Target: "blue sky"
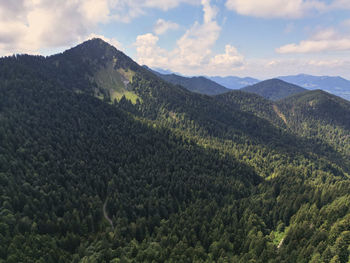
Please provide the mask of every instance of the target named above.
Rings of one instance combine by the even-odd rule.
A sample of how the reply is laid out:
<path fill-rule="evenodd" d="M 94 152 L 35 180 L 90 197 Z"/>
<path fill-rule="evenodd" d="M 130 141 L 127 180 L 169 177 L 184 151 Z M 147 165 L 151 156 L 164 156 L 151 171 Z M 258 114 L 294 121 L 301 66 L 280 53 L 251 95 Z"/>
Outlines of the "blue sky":
<path fill-rule="evenodd" d="M 250 76 L 262 79 L 283 75 L 303 73 L 317 75 L 340 75 L 350 80 L 350 0 L 165 0 L 15 0 L 0 2 L 0 55 L 7 55 L 15 53 L 27 53 L 48 55 L 62 51 L 92 37 L 101 37 L 121 50 L 138 62 L 156 68 L 168 69 L 186 75 L 222 75 Z"/>

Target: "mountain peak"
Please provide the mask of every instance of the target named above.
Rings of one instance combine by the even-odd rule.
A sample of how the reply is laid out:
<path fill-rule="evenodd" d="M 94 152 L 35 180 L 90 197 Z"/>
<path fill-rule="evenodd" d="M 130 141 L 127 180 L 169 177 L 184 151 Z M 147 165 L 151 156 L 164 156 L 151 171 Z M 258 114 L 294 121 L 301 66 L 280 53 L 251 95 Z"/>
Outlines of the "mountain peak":
<path fill-rule="evenodd" d="M 266 84 L 280 84 L 278 85 L 291 84 L 287 82 L 277 78 L 272 78 L 274 79 L 269 79 L 259 82 L 261 84 L 265 83 Z"/>
<path fill-rule="evenodd" d="M 100 38 L 93 38 L 88 40 L 87 40 L 82 43 L 79 45 L 77 46 L 84 46 L 92 48 L 111 48 L 116 49 L 116 48 L 107 42 L 103 40 Z"/>
<path fill-rule="evenodd" d="M 69 54 L 75 56 L 80 56 L 93 59 L 99 59 L 112 58 L 120 53 L 122 53 L 116 49 L 116 48 L 103 40 L 99 38 L 93 38 L 82 43 L 64 52 L 64 54 Z"/>
<path fill-rule="evenodd" d="M 93 38 L 82 43 L 60 54 L 49 57 L 48 60 L 55 69 L 56 72 L 61 72 L 60 76 L 62 82 L 66 82 L 67 86 L 71 86 L 76 90 L 82 91 L 93 94 L 97 97 L 113 101 L 114 99 L 118 100 L 125 96 L 131 95 L 127 99 L 133 99 L 138 97 L 127 90 L 128 84 L 132 82 L 133 76 L 143 69 L 128 56 L 100 38 Z M 79 79 L 79 85 L 76 83 L 71 83 L 70 79 Z"/>
<path fill-rule="evenodd" d="M 90 67 L 95 64 L 95 68 L 105 67 L 109 64 L 113 64 L 115 69 L 122 68 L 126 70 L 131 69 L 134 71 L 138 71 L 141 67 L 129 57 L 119 50 L 112 45 L 100 38 L 92 38 L 62 53 L 63 57 L 67 60 L 72 61 L 72 63 L 82 63 L 86 64 L 88 60 L 90 62 L 85 66 Z M 51 56 L 55 59 L 62 54 Z"/>
<path fill-rule="evenodd" d="M 291 95 L 306 91 L 307 90 L 301 87 L 284 81 L 279 79 L 269 79 L 250 86 L 248 86 L 242 89 L 244 91 L 257 94 L 267 99 L 273 100 L 277 100 L 282 99 Z"/>

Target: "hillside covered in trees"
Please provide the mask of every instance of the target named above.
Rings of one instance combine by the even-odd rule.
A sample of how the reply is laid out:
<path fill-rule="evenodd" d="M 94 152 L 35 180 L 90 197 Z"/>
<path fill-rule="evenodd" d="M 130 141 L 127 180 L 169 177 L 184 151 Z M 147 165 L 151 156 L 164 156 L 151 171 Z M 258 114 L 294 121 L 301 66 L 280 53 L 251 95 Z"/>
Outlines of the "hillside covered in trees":
<path fill-rule="evenodd" d="M 267 99 L 276 101 L 298 93 L 306 92 L 307 90 L 301 87 L 284 81 L 279 79 L 270 79 L 268 80 L 262 81 L 253 85 L 248 86 L 241 89 L 242 90 L 246 92 L 253 93 L 257 94 Z"/>
<path fill-rule="evenodd" d="M 175 74 L 174 73 L 170 74 L 163 74 L 151 69 L 146 66 L 143 66 L 152 72 L 159 77 L 166 81 L 175 85 L 179 85 L 193 92 L 209 95 L 216 95 L 228 92 L 230 90 L 221 85 L 216 82 L 211 80 L 208 78 L 202 76 L 192 77 L 186 77 Z"/>
<path fill-rule="evenodd" d="M 238 91 L 212 96 L 193 93 L 181 87 L 168 83 L 100 39 L 93 39 L 63 53 L 48 57 L 22 55 L 0 58 L 0 262 L 262 262 L 348 262 L 350 238 L 350 102 L 321 91 L 305 92 L 274 102 L 254 94 Z"/>

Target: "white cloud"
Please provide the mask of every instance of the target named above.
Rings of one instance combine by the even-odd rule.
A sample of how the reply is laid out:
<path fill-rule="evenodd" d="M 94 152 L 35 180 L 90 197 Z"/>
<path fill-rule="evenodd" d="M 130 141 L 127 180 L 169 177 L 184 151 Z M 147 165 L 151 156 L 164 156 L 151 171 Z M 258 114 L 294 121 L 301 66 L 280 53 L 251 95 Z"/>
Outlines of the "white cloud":
<path fill-rule="evenodd" d="M 176 55 L 174 59 L 175 59 L 177 64 L 186 65 L 192 67 L 199 67 L 205 63 L 207 63 L 212 52 L 211 50 L 218 38 L 221 29 L 216 22 L 213 21 L 208 23 L 203 24 L 195 23 L 177 42 L 177 47 L 175 51 Z"/>
<path fill-rule="evenodd" d="M 342 67 L 346 65 L 349 61 L 346 61 L 341 59 L 323 60 L 318 60 L 312 59 L 308 61 L 308 64 L 311 66 L 324 67 L 329 68 L 333 68 Z"/>
<path fill-rule="evenodd" d="M 161 48 L 157 45 L 159 38 L 152 34 L 147 34 L 138 36 L 135 43 L 137 51 L 137 61 L 141 64 L 145 64 L 151 67 L 158 67 L 188 74 L 196 74 L 216 71 L 217 72 L 228 72 L 233 68 L 240 66 L 243 62 L 243 56 L 239 54 L 233 46 L 227 45 L 224 54 L 212 55 L 212 49 L 218 39 L 221 29 L 215 20 L 218 12 L 217 7 L 210 5 L 210 0 L 202 0 L 203 12 L 203 23 L 196 22 L 186 31 L 182 37 L 177 40 L 175 49 L 169 51 Z"/>
<path fill-rule="evenodd" d="M 78 0 L 63 1 L 55 0 L 29 0 L 23 1 L 19 0 L 15 0 L 13 5 L 5 4 L 3 0 L 0 5 L 0 55 L 2 55 L 14 52 L 19 53 L 37 53 L 41 48 L 65 46 L 79 41 L 88 35 L 88 31 L 94 29 L 98 20 L 105 20 L 106 13 L 101 12 L 98 14 L 92 12 L 88 13 L 84 11 L 89 3 Z M 99 11 L 103 10 L 98 7 Z"/>
<path fill-rule="evenodd" d="M 244 15 L 260 17 L 267 18 L 298 18 L 302 17 L 311 12 L 316 12 L 325 11 L 327 7 L 325 3 L 319 0 L 255 0 L 227 0 L 226 5 L 227 8 L 236 12 L 239 14 Z"/>
<path fill-rule="evenodd" d="M 138 16 L 146 13 L 148 8 L 155 8 L 163 10 L 167 10 L 178 6 L 183 3 L 192 4 L 199 4 L 200 0 L 63 0 L 9 0 L 11 1 L 0 0 L 0 55 L 5 55 L 13 53 L 37 53 L 43 49 L 65 47 L 75 44 L 87 38 L 91 33 L 96 31 L 99 24 L 117 20 L 123 22 L 128 22 L 132 19 Z"/>
<path fill-rule="evenodd" d="M 213 6 L 210 5 L 210 0 L 202 0 L 201 2 L 203 6 L 204 18 L 204 23 L 209 23 L 216 18 L 218 11 L 217 7 Z"/>
<path fill-rule="evenodd" d="M 110 7 L 108 1 L 102 0 L 84 0 L 86 1 L 82 1 L 81 5 L 79 7 L 81 13 L 85 14 L 86 18 L 93 23 L 106 22 L 109 20 L 110 11 Z"/>
<path fill-rule="evenodd" d="M 350 51 L 350 37 L 347 35 L 343 35 L 337 32 L 333 29 L 325 29 L 320 31 L 307 40 L 304 40 L 297 44 L 293 43 L 282 46 L 276 49 L 276 52 L 283 54 L 292 53 L 317 53 L 331 51 Z"/>
<path fill-rule="evenodd" d="M 165 33 L 170 30 L 175 30 L 179 29 L 179 25 L 178 24 L 171 21 L 166 21 L 162 19 L 158 19 L 154 27 L 154 30 L 155 34 L 160 35 Z"/>
<path fill-rule="evenodd" d="M 242 66 L 244 61 L 244 57 L 240 54 L 238 52 L 236 48 L 230 45 L 226 45 L 225 49 L 225 53 L 223 54 L 216 55 L 215 57 L 211 59 L 211 63 L 216 66 L 220 67 L 224 67 L 224 68 L 228 67 L 237 66 L 237 67 Z"/>
<path fill-rule="evenodd" d="M 139 35 L 136 40 L 135 44 L 138 56 L 139 56 L 138 61 L 141 65 L 157 66 L 161 66 L 167 65 L 169 61 L 168 60 L 167 51 L 162 49 L 156 45 L 159 39 L 158 37 L 150 33 L 147 34 L 143 35 Z"/>

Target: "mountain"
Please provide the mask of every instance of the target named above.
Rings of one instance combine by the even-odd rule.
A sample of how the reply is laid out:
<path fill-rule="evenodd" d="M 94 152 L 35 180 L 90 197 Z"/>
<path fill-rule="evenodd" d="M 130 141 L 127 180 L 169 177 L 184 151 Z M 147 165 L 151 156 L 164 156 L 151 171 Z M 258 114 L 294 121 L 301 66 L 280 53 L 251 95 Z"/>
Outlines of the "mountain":
<path fill-rule="evenodd" d="M 339 126 L 343 127 L 348 130 L 350 130 L 350 102 L 346 100 L 321 90 L 315 90 L 297 94 L 289 97 L 283 100 L 278 102 L 278 105 L 283 106 L 289 113 L 293 118 L 300 119 L 305 119 L 310 118 L 317 119 L 330 125 L 330 124 Z"/>
<path fill-rule="evenodd" d="M 175 74 L 175 72 L 173 72 L 170 70 L 166 70 L 159 68 L 155 68 L 151 69 L 146 66 L 143 67 L 146 67 L 151 70 L 152 70 L 157 73 L 159 73 L 165 75 Z"/>
<path fill-rule="evenodd" d="M 350 102 L 344 99 L 320 90 L 315 90 L 297 94 L 276 102 L 274 106 L 274 110 L 284 122 L 288 130 L 302 137 L 321 142 L 320 146 L 328 144 L 332 149 L 337 149 L 337 151 L 328 156 L 335 163 L 346 163 L 346 167 L 350 167 L 350 150 L 349 146 L 350 142 Z M 327 152 L 330 148 L 321 150 Z M 348 174 L 348 168 L 345 168 Z"/>
<path fill-rule="evenodd" d="M 276 102 L 242 91 L 234 91 L 214 96 L 193 93 L 180 86 L 169 83 L 137 64 L 121 52 L 99 39 L 93 39 L 64 52 L 50 57 L 19 55 L 0 59 L 0 254 L 0 262 L 273 262 L 347 262 L 349 258 L 348 244 L 349 236 L 350 200 L 348 118 L 340 118 L 349 112 L 349 104 L 340 98 L 321 92 L 301 93 Z"/>
<path fill-rule="evenodd" d="M 261 81 L 258 80 L 250 77 L 248 77 L 243 78 L 232 76 L 222 77 L 216 76 L 214 77 L 207 77 L 211 80 L 229 89 L 238 89 L 255 84 Z"/>
<path fill-rule="evenodd" d="M 304 88 L 310 90 L 320 89 L 343 98 L 350 100 L 350 81 L 341 77 L 323 76 L 315 76 L 304 74 L 297 75 L 281 76 L 275 78 Z M 207 77 L 211 80 L 229 89 L 239 89 L 256 84 L 261 81 L 254 78 L 249 77 L 243 78 L 232 76 L 226 77 Z"/>
<path fill-rule="evenodd" d="M 204 77 L 185 77 L 174 74 L 163 74 L 152 70 L 147 67 L 147 69 L 151 70 L 152 72 L 164 80 L 175 85 L 179 85 L 193 92 L 210 95 L 215 95 L 227 92 L 230 90 L 226 88 L 225 87 L 220 85 L 213 81 Z"/>
<path fill-rule="evenodd" d="M 276 101 L 277 100 L 287 97 L 294 94 L 307 91 L 307 90 L 301 87 L 286 82 L 278 79 L 269 79 L 271 80 L 266 80 L 250 86 L 240 89 L 243 91 L 257 94 L 265 98 Z"/>
<path fill-rule="evenodd" d="M 124 54 L 100 39 L 95 39 L 92 41 L 88 41 L 60 54 L 49 57 L 45 63 L 47 68 L 45 74 L 52 74 L 53 70 L 63 86 L 68 86 L 72 88 L 77 92 L 86 92 L 108 101 L 120 100 L 123 96 L 135 103 L 139 99 L 137 95 L 128 89 L 128 86 L 131 82 L 134 75 L 139 71 L 145 72 L 145 70 Z M 71 83 L 72 79 L 79 79 L 75 84 Z"/>
<path fill-rule="evenodd" d="M 271 123 L 275 124 L 276 126 L 286 128 L 286 125 L 275 110 L 275 103 L 268 99 L 266 99 L 259 95 L 252 93 L 247 92 L 240 90 L 233 90 L 228 93 L 222 94 L 215 96 L 215 99 L 221 103 L 226 104 L 238 110 L 251 113 L 259 117 L 267 120 Z"/>
<path fill-rule="evenodd" d="M 298 74 L 300 75 L 282 76 L 277 78 L 287 82 L 295 84 L 310 90 L 319 89 L 323 90 L 336 95 L 344 98 L 350 101 L 350 81 L 345 79 L 341 77 L 319 76 L 315 76 L 303 74 Z"/>

